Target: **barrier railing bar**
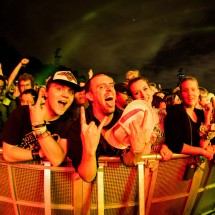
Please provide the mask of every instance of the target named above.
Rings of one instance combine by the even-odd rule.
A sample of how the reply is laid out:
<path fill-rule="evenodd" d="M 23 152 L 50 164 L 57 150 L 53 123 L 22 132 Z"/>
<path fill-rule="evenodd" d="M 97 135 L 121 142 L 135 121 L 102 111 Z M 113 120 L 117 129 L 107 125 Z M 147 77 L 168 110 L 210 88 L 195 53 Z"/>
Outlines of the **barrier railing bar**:
<path fill-rule="evenodd" d="M 121 208 L 130 207 L 138 206 L 138 203 L 134 202 L 123 202 L 119 203 L 109 203 L 105 204 L 105 209 L 117 209 Z M 95 210 L 96 208 L 97 210 L 97 206 L 93 205 L 92 204 L 90 208 Z"/>
<path fill-rule="evenodd" d="M 190 215 L 191 213 L 191 211 L 194 205 L 198 192 L 202 179 L 203 175 L 203 171 L 201 170 L 205 168 L 206 162 L 202 163 L 201 165 L 201 169 L 200 168 L 198 168 L 194 175 L 191 186 L 187 201 L 184 209 L 183 215 Z"/>
<path fill-rule="evenodd" d="M 203 192 L 207 190 L 214 189 L 215 187 L 215 183 L 212 184 L 204 186 L 206 187 L 199 188 L 198 193 Z"/>
<path fill-rule="evenodd" d="M 147 163 L 152 160 L 159 165 L 159 161 L 163 158 L 158 154 L 151 154 L 142 156 L 142 160 L 138 165 L 138 174 L 139 196 L 139 204 L 135 203 L 139 208 L 139 215 L 147 215 L 150 211 L 150 207 L 152 203 L 163 201 L 170 199 L 175 199 L 186 196 L 188 197 L 184 209 L 184 215 L 190 214 L 195 204 L 198 193 L 203 192 L 206 190 L 213 189 L 215 188 L 215 183 L 213 183 L 204 187 L 200 187 L 201 182 L 204 174 L 202 170 L 198 169 L 194 175 L 190 189 L 187 193 L 183 193 L 166 197 L 156 198 L 150 199 L 150 195 L 153 197 L 154 190 L 150 188 L 148 191 L 146 185 L 144 182 L 146 179 L 146 174 L 145 170 L 148 169 Z M 60 167 L 52 167 L 49 161 L 45 161 L 41 164 L 36 164 L 34 168 L 34 163 L 30 164 L 24 163 L 6 163 L 9 176 L 9 184 L 11 191 L 11 198 L 6 199 L 2 196 L 0 199 L 5 202 L 9 202 L 13 204 L 15 215 L 19 215 L 21 213 L 19 210 L 19 205 L 26 205 L 39 207 L 40 205 L 36 203 L 32 202 L 24 202 L 17 200 L 16 195 L 16 187 L 14 175 L 14 168 L 19 167 L 32 169 L 40 169 L 44 171 L 44 206 L 42 205 L 45 209 L 45 215 L 51 215 L 51 208 L 57 208 L 62 209 L 62 206 L 69 209 L 68 205 L 59 204 L 59 205 L 52 206 L 51 199 L 51 175 L 52 171 L 73 171 L 74 168 L 70 166 Z M 97 192 L 98 203 L 97 207 L 99 215 L 104 215 L 104 212 L 107 207 L 113 207 L 113 205 L 106 205 L 104 201 L 104 167 L 107 163 L 116 162 L 121 162 L 119 157 L 109 157 L 103 156 L 99 158 L 99 166 L 97 174 Z M 152 171 L 152 175 L 148 177 L 150 180 L 149 182 L 150 186 L 154 186 L 156 181 L 157 175 L 157 171 Z M 173 159 L 190 157 L 190 155 L 178 154 L 173 154 Z M 87 200 L 87 196 L 82 196 L 83 203 Z M 131 203 L 121 203 L 121 208 L 124 205 L 128 205 Z M 86 184 L 81 186 L 83 186 L 83 190 L 89 186 Z M 201 168 L 205 167 L 206 163 L 201 164 Z M 2 150 L 0 147 L 0 155 L 2 154 Z M 147 197 L 146 201 L 145 203 L 145 197 Z M 75 208 L 71 208 L 72 211 Z"/>
<path fill-rule="evenodd" d="M 51 170 L 49 169 L 44 169 L 44 195 L 45 211 L 45 215 L 50 215 L 51 213 Z M 44 164 L 44 166 L 49 166 L 52 164 L 49 162 L 43 162 Z"/>
<path fill-rule="evenodd" d="M 116 162 L 120 161 L 120 158 L 118 157 L 112 157 L 104 156 L 100 156 L 98 160 L 100 162 Z M 143 155 L 142 158 L 143 160 L 147 159 L 162 160 L 162 156 L 159 154 L 151 154 L 147 155 Z M 183 154 L 179 154 L 173 153 L 172 159 L 181 158 L 190 157 L 190 155 Z M 71 170 L 76 170 L 72 167 L 54 167 L 50 166 L 49 168 L 50 168 L 54 170 L 59 170 L 59 168 L 65 169 L 64 168 L 68 169 L 66 168 L 71 168 Z M 0 154 L 4 153 L 3 152 L 2 148 L 0 146 Z M 68 160 L 68 158 L 64 159 L 67 160 Z M 45 161 L 48 162 L 50 161 Z"/>
<path fill-rule="evenodd" d="M 13 167 L 10 165 L 9 164 L 7 168 L 8 170 L 9 179 L 9 183 L 12 199 L 15 203 L 16 202 L 16 198 L 15 187 L 14 180 Z M 13 204 L 15 214 L 18 215 L 19 215 L 19 211 L 18 206 L 17 204 Z"/>
<path fill-rule="evenodd" d="M 151 206 L 154 193 L 156 184 L 157 177 L 158 171 L 159 161 L 151 160 L 147 160 L 147 162 L 145 166 L 145 174 L 148 175 L 149 175 L 150 172 L 151 174 L 150 182 L 149 180 L 149 176 L 147 177 L 145 177 L 145 189 L 147 192 L 145 192 L 146 197 L 147 195 L 146 201 L 146 205 L 145 214 L 148 215 L 150 211 Z M 147 182 L 149 183 L 146 184 L 146 182 Z M 149 189 L 146 189 L 147 188 Z"/>
<path fill-rule="evenodd" d="M 99 163 L 99 166 L 97 172 L 97 182 L 98 190 L 97 188 L 98 194 L 97 198 L 98 202 L 98 215 L 104 215 L 104 165 L 106 164 L 102 163 Z"/>
<path fill-rule="evenodd" d="M 121 162 L 120 158 L 118 157 L 112 157 L 104 156 L 100 156 L 98 160 L 100 162 Z M 139 162 L 150 159 L 153 160 L 162 160 L 162 156 L 159 154 L 150 154 L 148 155 L 144 155 L 141 157 L 141 161 Z M 176 154 L 174 153 L 172 157 L 172 159 L 183 158 L 190 157 L 190 155 L 182 154 Z"/>
<path fill-rule="evenodd" d="M 138 205 L 139 211 L 139 215 L 145 215 L 145 187 L 144 183 L 145 185 L 144 178 L 144 162 L 139 162 L 137 163 L 138 171 L 138 188 L 139 192 L 138 199 L 139 204 Z"/>

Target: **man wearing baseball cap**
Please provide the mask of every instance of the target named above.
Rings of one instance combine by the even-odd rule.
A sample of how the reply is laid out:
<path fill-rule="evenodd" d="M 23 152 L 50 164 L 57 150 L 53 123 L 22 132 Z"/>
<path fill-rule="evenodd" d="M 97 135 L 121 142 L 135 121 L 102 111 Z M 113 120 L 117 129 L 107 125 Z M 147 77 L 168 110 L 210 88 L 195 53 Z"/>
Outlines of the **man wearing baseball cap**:
<path fill-rule="evenodd" d="M 38 99 L 34 106 L 29 106 L 27 105 L 18 107 L 10 116 L 5 126 L 1 135 L 1 139 L 3 142 L 3 155 L 5 160 L 9 162 L 14 162 L 34 160 L 40 160 L 45 157 L 50 161 L 53 166 L 57 166 L 61 164 L 66 157 L 67 137 L 68 118 L 64 114 L 73 102 L 75 92 L 79 91 L 79 87 L 76 79 L 70 71 L 58 71 L 53 76 L 48 79 L 46 86 L 45 99 L 45 103 L 41 105 L 42 93 L 39 92 Z"/>

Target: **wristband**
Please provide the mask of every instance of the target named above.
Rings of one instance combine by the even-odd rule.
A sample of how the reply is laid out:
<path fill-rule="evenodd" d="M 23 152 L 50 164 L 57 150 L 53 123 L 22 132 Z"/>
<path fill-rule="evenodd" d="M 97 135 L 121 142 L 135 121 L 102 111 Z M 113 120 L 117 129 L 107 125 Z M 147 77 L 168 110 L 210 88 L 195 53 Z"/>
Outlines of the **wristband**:
<path fill-rule="evenodd" d="M 33 131 L 35 128 L 39 128 L 47 125 L 44 123 L 43 124 L 33 125 L 32 124 Z"/>
<path fill-rule="evenodd" d="M 40 124 L 46 124 L 46 122 L 44 121 L 36 121 L 32 123 L 31 122 L 32 126 L 42 125 Z"/>
<path fill-rule="evenodd" d="M 47 127 L 46 126 L 42 126 L 37 128 L 33 127 L 32 128 L 32 129 L 35 133 L 36 137 L 37 136 L 44 134 L 47 130 Z"/>
<path fill-rule="evenodd" d="M 40 160 L 39 151 L 36 150 L 32 150 L 31 152 L 33 160 Z"/>
<path fill-rule="evenodd" d="M 43 134 L 37 135 L 37 139 L 39 140 L 47 137 L 50 136 L 50 132 L 49 132 L 46 130 Z"/>

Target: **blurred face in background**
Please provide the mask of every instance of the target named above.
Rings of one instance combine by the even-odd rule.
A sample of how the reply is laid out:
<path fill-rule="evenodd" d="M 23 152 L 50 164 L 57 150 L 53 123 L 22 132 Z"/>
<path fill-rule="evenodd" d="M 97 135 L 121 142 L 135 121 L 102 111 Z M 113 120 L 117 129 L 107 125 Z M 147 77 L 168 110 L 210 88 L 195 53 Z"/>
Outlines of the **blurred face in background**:
<path fill-rule="evenodd" d="M 75 95 L 75 103 L 79 105 L 84 104 L 86 101 L 87 103 L 87 100 L 85 96 L 85 91 L 83 90 L 84 91 L 76 92 Z"/>
<path fill-rule="evenodd" d="M 126 92 L 116 92 L 116 106 L 121 109 L 123 109 L 130 103 L 132 99 L 131 100 L 130 96 L 128 96 Z"/>
<path fill-rule="evenodd" d="M 25 94 L 22 94 L 20 100 L 20 105 L 34 105 L 35 104 L 34 97 L 29 93 Z"/>
<path fill-rule="evenodd" d="M 200 106 L 201 104 L 204 108 L 205 104 L 209 103 L 208 98 L 208 94 L 205 92 L 201 92 L 200 90 L 199 100 Z"/>
<path fill-rule="evenodd" d="M 32 80 L 23 80 L 21 81 L 20 81 L 19 85 L 19 89 L 22 94 L 26 89 L 31 89 L 32 88 L 31 81 Z"/>
<path fill-rule="evenodd" d="M 166 107 L 166 103 L 164 102 L 160 102 L 159 105 L 158 109 L 165 115 L 167 114 Z"/>

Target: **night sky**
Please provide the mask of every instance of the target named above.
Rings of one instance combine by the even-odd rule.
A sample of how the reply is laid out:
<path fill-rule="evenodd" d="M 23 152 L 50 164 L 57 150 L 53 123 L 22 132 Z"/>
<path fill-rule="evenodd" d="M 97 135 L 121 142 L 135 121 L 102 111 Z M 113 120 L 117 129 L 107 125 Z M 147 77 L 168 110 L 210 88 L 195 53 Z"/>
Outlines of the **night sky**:
<path fill-rule="evenodd" d="M 16 49 L 24 56 L 34 56 L 41 60 L 42 64 L 52 64 L 54 53 L 57 48 L 61 48 L 61 64 L 68 66 L 76 70 L 81 74 L 87 74 L 89 69 L 93 69 L 94 73 L 102 72 L 111 74 L 117 83 L 125 80 L 125 73 L 129 70 L 138 69 L 152 81 L 161 84 L 163 88 L 174 88 L 178 80 L 178 69 L 183 68 L 184 74 L 193 75 L 198 78 L 200 85 L 215 93 L 215 60 L 215 2 L 211 0 L 192 0 L 188 1 L 180 0 L 127 0 L 85 1 L 63 0 L 59 1 L 55 0 L 30 0 L 32 1 L 3 0 L 0 4 L 1 36 L 7 40 L 8 44 Z"/>

